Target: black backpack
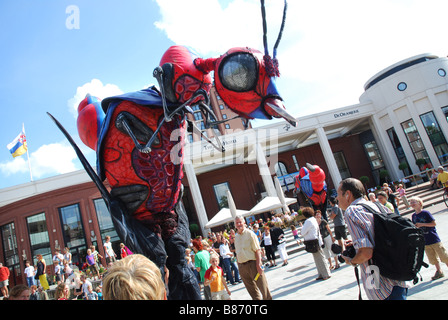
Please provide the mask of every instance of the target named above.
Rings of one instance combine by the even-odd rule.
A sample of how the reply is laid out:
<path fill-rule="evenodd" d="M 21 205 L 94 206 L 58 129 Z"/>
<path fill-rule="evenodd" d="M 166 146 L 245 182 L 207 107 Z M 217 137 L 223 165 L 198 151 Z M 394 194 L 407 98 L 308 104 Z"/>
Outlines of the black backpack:
<path fill-rule="evenodd" d="M 380 212 L 376 211 L 367 204 L 359 204 L 374 215 L 374 239 L 375 245 L 373 251 L 372 264 L 378 267 L 381 275 L 392 280 L 408 281 L 413 280 L 415 285 L 418 280 L 417 275 L 422 266 L 429 266 L 423 261 L 424 253 L 425 241 L 422 229 L 416 227 L 410 220 L 395 213 L 388 213 L 382 205 L 377 205 Z"/>

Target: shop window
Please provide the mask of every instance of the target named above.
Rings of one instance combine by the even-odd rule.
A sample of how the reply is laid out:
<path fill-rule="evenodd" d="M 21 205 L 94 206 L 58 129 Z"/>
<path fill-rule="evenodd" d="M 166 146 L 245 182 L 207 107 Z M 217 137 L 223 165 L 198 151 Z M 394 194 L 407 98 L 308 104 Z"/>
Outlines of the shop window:
<path fill-rule="evenodd" d="M 229 184 L 228 182 L 224 182 L 224 183 L 217 184 L 213 186 L 214 191 L 216 199 L 218 203 L 219 209 L 226 208 L 228 208 L 227 190 L 231 190 L 229 188 Z"/>
<path fill-rule="evenodd" d="M 15 231 L 15 227 L 14 223 L 10 223 L 2 226 L 1 229 L 2 240 L 5 265 L 8 266 L 12 266 L 20 262 L 18 253 L 16 236 Z"/>
<path fill-rule="evenodd" d="M 344 155 L 342 151 L 337 152 L 333 153 L 336 163 L 342 179 L 345 179 L 351 177 L 351 174 Z"/>
<path fill-rule="evenodd" d="M 28 233 L 30 241 L 31 248 L 31 252 L 33 259 L 38 254 L 42 255 L 46 262 L 52 262 L 52 256 L 49 237 L 46 220 L 45 213 L 40 213 L 32 216 L 27 217 L 26 222 L 27 220 Z"/>
<path fill-rule="evenodd" d="M 111 237 L 111 242 L 118 241 L 120 240 L 115 230 L 112 220 L 111 216 L 103 199 L 101 198 L 93 200 L 99 227 L 102 241 L 105 241 L 106 234 Z"/>
<path fill-rule="evenodd" d="M 286 165 L 282 162 L 277 162 L 274 167 L 277 177 L 282 177 L 280 176 L 288 175 L 288 171 Z"/>
<path fill-rule="evenodd" d="M 444 113 L 445 117 L 448 123 L 448 106 L 445 106 L 441 108 L 443 113 Z"/>
<path fill-rule="evenodd" d="M 80 263 L 84 261 L 86 253 L 86 243 L 84 230 L 78 203 L 64 207 L 59 208 L 60 220 L 61 221 L 63 234 L 65 246 L 70 248 L 72 255 L 72 259 L 73 263 Z"/>
<path fill-rule="evenodd" d="M 22 283 L 21 268 L 16 236 L 14 223 L 11 223 L 1 226 L 0 230 L 2 239 L 3 253 L 4 266 L 9 268 L 10 272 L 9 283 L 10 287 Z"/>
<path fill-rule="evenodd" d="M 419 159 L 423 159 L 427 162 L 425 166 L 432 166 L 428 155 L 425 147 L 422 142 L 421 137 L 412 118 L 400 124 L 402 127 L 416 160 Z M 424 170 L 423 166 L 419 169 Z"/>
<path fill-rule="evenodd" d="M 442 165 L 448 162 L 448 145 L 446 141 L 445 137 L 441 130 L 433 112 L 432 111 L 427 113 L 420 115 L 420 117 L 425 128 L 427 134 L 433 146 L 439 160 Z"/>
<path fill-rule="evenodd" d="M 384 164 L 380 153 L 377 145 L 375 141 L 370 141 L 372 142 L 365 143 L 364 146 L 365 150 L 371 166 L 372 170 L 376 170 L 384 167 Z"/>
<path fill-rule="evenodd" d="M 405 176 L 408 176 L 412 174 L 410 167 L 408 162 L 401 144 L 400 140 L 399 140 L 394 128 L 391 128 L 386 131 L 388 135 L 395 152 L 398 162 L 399 163 L 405 162 L 408 166 L 408 167 L 404 172 Z"/>

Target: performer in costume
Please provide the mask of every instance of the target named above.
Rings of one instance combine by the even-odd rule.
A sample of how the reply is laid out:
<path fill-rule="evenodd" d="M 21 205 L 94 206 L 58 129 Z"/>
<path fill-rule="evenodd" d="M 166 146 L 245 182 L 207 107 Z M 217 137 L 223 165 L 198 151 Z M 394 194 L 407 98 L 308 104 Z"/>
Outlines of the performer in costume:
<path fill-rule="evenodd" d="M 109 209 L 116 230 L 121 240 L 131 251 L 145 255 L 158 265 L 164 277 L 168 274 L 168 299 L 201 299 L 196 278 L 186 263 L 184 251 L 190 240 L 188 218 L 182 203 L 183 151 L 186 130 L 199 130 L 192 122 L 188 123 L 186 113 L 193 112 L 190 106 L 198 105 L 204 115 L 206 127 L 217 124 L 215 116 L 209 106 L 209 93 L 212 83 L 210 72 L 214 71 L 214 82 L 218 94 L 231 109 L 244 119 L 282 117 L 295 126 L 297 120 L 286 112 L 280 95 L 275 87 L 275 78 L 279 76 L 278 63 L 275 57 L 282 30 L 274 48 L 274 58 L 269 57 L 266 40 L 266 28 L 264 23 L 265 54 L 250 48 L 233 48 L 218 58 L 201 59 L 189 48 L 182 46 L 172 46 L 166 51 L 154 73 L 159 85 L 159 89 L 154 86 L 138 91 L 100 100 L 89 95 L 78 106 L 78 131 L 82 141 L 97 152 L 97 176 L 61 125 L 53 118 L 72 144 L 91 178 L 97 185 Z M 216 137 L 216 142 L 206 139 L 221 151 L 225 150 Z M 109 192 L 101 182 L 106 179 L 111 187 Z M 283 29 L 286 10 L 286 0 L 282 28 Z M 264 1 L 261 0 L 264 19 Z"/>
<path fill-rule="evenodd" d="M 309 204 L 315 210 L 320 210 L 324 219 L 328 220 L 326 213 L 327 207 L 327 186 L 325 180 L 326 176 L 324 171 L 318 166 L 307 163 L 306 167 L 302 167 L 299 171 L 299 175 L 295 176 L 295 182 L 296 192 L 303 195 Z"/>

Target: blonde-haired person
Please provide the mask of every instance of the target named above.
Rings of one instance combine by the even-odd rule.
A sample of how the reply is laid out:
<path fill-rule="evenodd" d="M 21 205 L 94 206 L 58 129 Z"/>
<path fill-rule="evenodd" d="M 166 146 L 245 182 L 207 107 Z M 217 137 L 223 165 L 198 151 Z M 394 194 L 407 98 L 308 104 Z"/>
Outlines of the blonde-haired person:
<path fill-rule="evenodd" d="M 211 253 L 210 258 L 210 262 L 211 266 L 205 273 L 204 278 L 205 280 L 203 285 L 210 286 L 212 300 L 231 300 L 230 296 L 231 293 L 226 283 L 226 279 L 225 279 L 223 270 L 219 266 L 220 256 L 216 253 Z"/>
<path fill-rule="evenodd" d="M 428 258 L 430 264 L 436 266 L 436 272 L 432 279 L 432 280 L 436 280 L 445 276 L 440 265 L 440 261 L 444 263 L 448 266 L 448 254 L 440 239 L 436 229 L 436 221 L 429 211 L 423 209 L 423 201 L 421 198 L 414 196 L 409 199 L 410 206 L 416 211 L 412 215 L 412 221 L 416 227 L 423 229 L 425 240 L 425 252 Z"/>
<path fill-rule="evenodd" d="M 70 294 L 70 290 L 68 286 L 65 282 L 59 283 L 55 291 L 55 296 L 56 300 L 69 300 Z"/>
<path fill-rule="evenodd" d="M 159 268 L 150 260 L 141 254 L 133 254 L 114 263 L 103 278 L 103 300 L 166 300 L 166 291 Z"/>

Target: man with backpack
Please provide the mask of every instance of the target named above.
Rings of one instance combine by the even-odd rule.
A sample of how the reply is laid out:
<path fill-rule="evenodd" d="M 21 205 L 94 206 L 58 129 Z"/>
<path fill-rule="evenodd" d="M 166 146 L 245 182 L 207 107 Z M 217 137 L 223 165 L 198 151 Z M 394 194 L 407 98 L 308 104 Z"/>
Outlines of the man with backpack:
<path fill-rule="evenodd" d="M 374 213 L 379 211 L 378 205 L 364 199 L 365 191 L 363 184 L 359 180 L 352 178 L 348 178 L 341 181 L 337 191 L 338 195 L 337 198 L 340 208 L 345 211 L 344 216 L 352 240 L 347 242 L 346 246 L 352 245 L 356 252 L 353 257 L 342 256 L 347 263 L 356 267 L 354 272 L 357 272 L 357 266 L 360 265 L 362 283 L 367 296 L 369 300 L 406 300 L 408 287 L 410 286 L 407 281 L 393 280 L 382 275 L 376 265 L 371 263 L 374 253 L 375 246 Z"/>

